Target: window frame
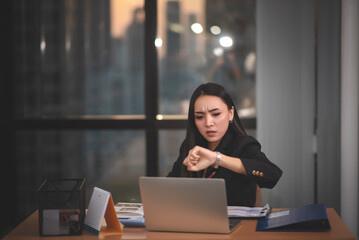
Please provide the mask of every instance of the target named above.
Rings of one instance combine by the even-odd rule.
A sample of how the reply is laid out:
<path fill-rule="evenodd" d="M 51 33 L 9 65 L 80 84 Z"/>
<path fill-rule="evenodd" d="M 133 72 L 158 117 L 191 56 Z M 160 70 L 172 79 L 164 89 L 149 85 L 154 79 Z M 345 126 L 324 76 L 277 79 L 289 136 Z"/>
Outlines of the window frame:
<path fill-rule="evenodd" d="M 146 154 L 146 176 L 158 176 L 159 172 L 159 131 L 166 129 L 186 129 L 187 123 L 187 119 L 179 115 L 172 116 L 168 119 L 158 120 L 158 92 L 159 86 L 158 61 L 152 61 L 157 58 L 157 50 L 154 44 L 156 38 L 157 28 L 157 0 L 145 0 L 144 8 L 146 13 L 145 24 L 145 35 L 144 39 L 145 49 L 145 71 L 144 75 L 145 93 L 145 115 L 122 115 L 100 116 L 85 116 L 62 118 L 16 118 L 12 109 L 11 113 L 13 120 L 11 123 L 14 135 L 19 130 L 111 130 L 137 129 L 145 130 L 146 134 Z M 243 124 L 246 129 L 256 129 L 256 118 L 245 118 L 241 119 Z M 14 93 L 15 85 L 13 79 L 13 84 L 8 85 L 9 92 Z M 12 104 L 14 110 L 15 104 L 14 99 L 12 96 Z M 15 142 L 13 142 L 13 149 L 15 149 Z M 12 77 L 16 76 L 12 72 Z"/>

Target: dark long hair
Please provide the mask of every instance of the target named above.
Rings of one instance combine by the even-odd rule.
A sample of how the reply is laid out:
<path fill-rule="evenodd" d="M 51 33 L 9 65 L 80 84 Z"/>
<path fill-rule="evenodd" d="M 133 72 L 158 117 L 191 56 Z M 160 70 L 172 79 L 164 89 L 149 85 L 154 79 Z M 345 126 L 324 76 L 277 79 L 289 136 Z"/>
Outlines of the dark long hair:
<path fill-rule="evenodd" d="M 232 122 L 229 126 L 230 130 L 239 135 L 247 135 L 238 115 L 236 107 L 235 107 L 232 99 L 227 91 L 221 85 L 214 83 L 209 83 L 203 84 L 198 87 L 197 88 L 192 95 L 190 101 L 188 116 L 187 131 L 185 141 L 184 139 L 183 154 L 186 156 L 191 148 L 192 149 L 195 145 L 199 145 L 207 148 L 208 143 L 202 136 L 199 132 L 195 124 L 194 104 L 198 97 L 203 95 L 207 95 L 216 96 L 222 99 L 227 106 L 229 110 L 234 108 L 234 117 Z"/>

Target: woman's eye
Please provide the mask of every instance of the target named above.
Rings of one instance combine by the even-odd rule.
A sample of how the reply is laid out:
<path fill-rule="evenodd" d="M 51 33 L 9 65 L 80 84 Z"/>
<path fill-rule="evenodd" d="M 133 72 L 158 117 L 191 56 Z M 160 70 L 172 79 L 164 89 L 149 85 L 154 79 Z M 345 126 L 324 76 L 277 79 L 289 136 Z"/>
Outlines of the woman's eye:
<path fill-rule="evenodd" d="M 196 119 L 199 120 L 203 118 L 203 116 L 195 116 Z"/>
<path fill-rule="evenodd" d="M 218 116 L 222 113 L 214 113 L 213 116 Z"/>

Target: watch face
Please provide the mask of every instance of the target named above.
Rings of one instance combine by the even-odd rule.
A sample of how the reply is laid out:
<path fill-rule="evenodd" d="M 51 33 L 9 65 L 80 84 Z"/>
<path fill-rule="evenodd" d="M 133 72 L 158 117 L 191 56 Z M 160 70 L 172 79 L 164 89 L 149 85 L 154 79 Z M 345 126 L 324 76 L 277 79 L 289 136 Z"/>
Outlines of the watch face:
<path fill-rule="evenodd" d="M 219 164 L 221 159 L 221 155 L 218 151 L 217 153 L 216 160 L 214 167 L 215 168 L 217 169 L 219 166 Z"/>

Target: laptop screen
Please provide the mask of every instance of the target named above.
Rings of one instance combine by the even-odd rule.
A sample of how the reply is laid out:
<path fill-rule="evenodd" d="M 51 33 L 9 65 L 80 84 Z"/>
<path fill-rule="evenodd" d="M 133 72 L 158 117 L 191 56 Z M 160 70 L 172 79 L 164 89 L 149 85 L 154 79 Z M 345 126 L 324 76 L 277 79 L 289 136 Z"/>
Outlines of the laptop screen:
<path fill-rule="evenodd" d="M 227 210 L 227 205 L 225 183 L 223 179 L 178 178 L 158 177 L 140 177 L 139 181 L 141 197 L 145 219 L 145 225 L 148 230 L 163 231 L 196 232 L 219 233 L 227 233 L 230 231 Z"/>

